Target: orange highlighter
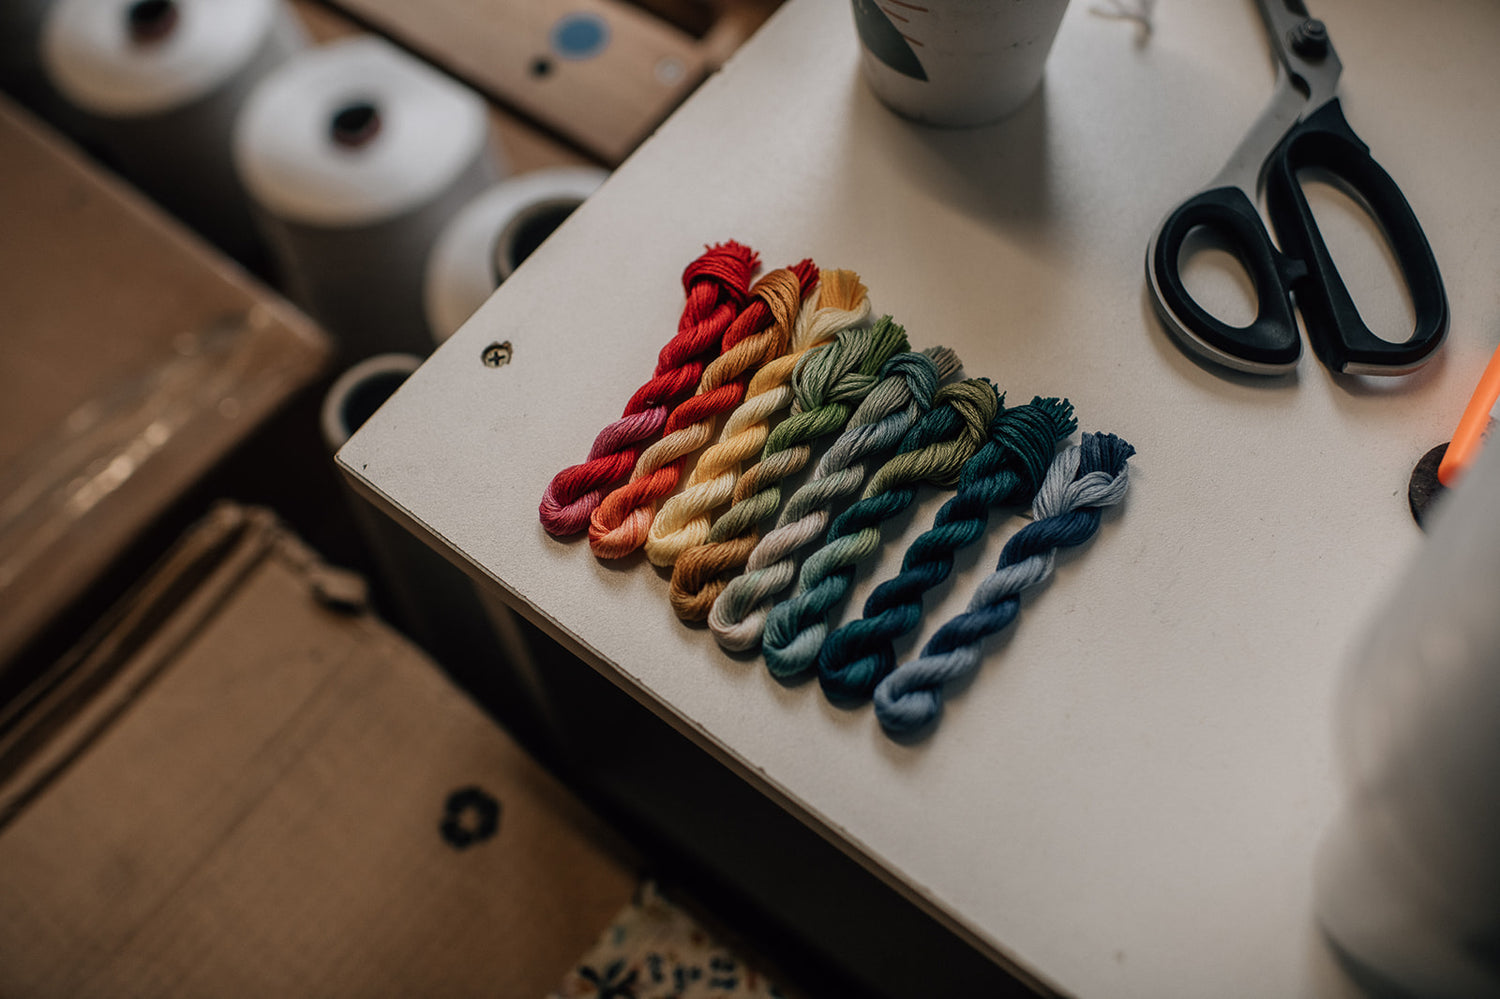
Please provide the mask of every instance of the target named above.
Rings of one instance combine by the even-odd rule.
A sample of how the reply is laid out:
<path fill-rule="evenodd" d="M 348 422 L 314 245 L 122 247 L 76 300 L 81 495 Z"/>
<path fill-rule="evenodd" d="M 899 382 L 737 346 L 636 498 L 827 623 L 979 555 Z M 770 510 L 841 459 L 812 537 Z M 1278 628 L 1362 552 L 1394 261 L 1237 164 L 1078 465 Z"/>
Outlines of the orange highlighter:
<path fill-rule="evenodd" d="M 1500 348 L 1496 348 L 1466 408 L 1438 469 L 1438 480 L 1445 487 L 1452 488 L 1482 448 L 1492 420 L 1500 418 L 1497 402 L 1500 398 Z"/>

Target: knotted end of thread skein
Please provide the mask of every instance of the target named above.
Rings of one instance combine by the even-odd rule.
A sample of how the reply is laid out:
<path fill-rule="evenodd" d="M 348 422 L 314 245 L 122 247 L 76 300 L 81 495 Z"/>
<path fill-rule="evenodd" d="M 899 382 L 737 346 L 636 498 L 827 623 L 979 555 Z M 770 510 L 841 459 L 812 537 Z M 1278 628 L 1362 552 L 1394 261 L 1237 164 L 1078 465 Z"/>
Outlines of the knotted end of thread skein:
<path fill-rule="evenodd" d="M 915 407 L 908 425 L 932 407 L 939 388 L 961 370 L 962 362 L 956 352 L 944 345 L 896 355 L 881 370 L 882 383 L 864 400 L 852 419 L 851 423 L 874 423 L 909 407 Z M 888 397 L 881 390 L 886 388 L 890 390 Z M 866 415 L 867 410 L 877 411 Z"/>
<path fill-rule="evenodd" d="M 871 312 L 867 289 L 856 272 L 846 269 L 828 269 L 820 272 L 816 300 L 809 296 L 804 308 L 799 311 L 791 339 L 791 349 L 799 355 L 821 344 L 831 342 L 841 330 L 868 324 Z"/>
<path fill-rule="evenodd" d="M 759 265 L 759 256 L 753 249 L 732 240 L 706 246 L 705 252 L 688 264 L 684 269 L 681 280 L 684 290 L 690 297 L 696 285 L 703 282 L 717 282 L 728 287 L 739 288 L 736 304 L 742 308 L 748 298 L 749 277 Z"/>
<path fill-rule="evenodd" d="M 993 496 L 990 504 L 1029 504 L 1040 487 L 1061 443 L 1078 428 L 1072 404 L 1068 400 L 1052 397 L 1034 397 L 1029 404 L 1011 409 L 998 416 L 992 425 L 990 442 L 995 445 L 995 449 L 983 448 L 960 474 L 960 488 L 967 483 L 974 489 L 984 488 L 979 497 Z M 1014 484 L 1004 473 L 1015 475 Z"/>
<path fill-rule="evenodd" d="M 910 429 L 898 448 L 898 454 L 874 473 L 865 489 L 862 499 L 871 499 L 904 485 L 923 482 L 938 486 L 950 486 L 956 483 L 962 464 L 977 451 L 987 436 L 988 425 L 1004 400 L 989 380 L 975 378 L 941 387 L 935 395 L 932 409 Z"/>
<path fill-rule="evenodd" d="M 582 532 L 608 488 L 629 476 L 642 447 L 660 432 L 668 417 L 668 406 L 694 388 L 708 359 L 718 351 L 724 333 L 747 300 L 749 279 L 758 263 L 757 255 L 744 245 L 732 241 L 711 246 L 685 269 L 682 281 L 688 296 L 676 335 L 661 349 L 653 377 L 636 391 L 627 403 L 621 418 L 600 430 L 584 462 L 559 471 L 549 484 L 538 507 L 541 523 L 550 534 L 561 537 Z"/>

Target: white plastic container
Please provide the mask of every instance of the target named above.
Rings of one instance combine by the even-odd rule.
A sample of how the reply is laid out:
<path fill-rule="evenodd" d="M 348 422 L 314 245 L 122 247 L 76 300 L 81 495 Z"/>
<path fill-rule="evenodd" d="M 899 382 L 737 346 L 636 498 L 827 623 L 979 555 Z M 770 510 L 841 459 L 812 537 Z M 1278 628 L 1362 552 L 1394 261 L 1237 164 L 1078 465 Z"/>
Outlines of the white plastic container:
<path fill-rule="evenodd" d="M 855 28 L 861 40 L 864 79 L 883 103 L 904 116 L 933 125 L 961 127 L 993 123 L 1017 111 L 1037 89 L 1044 75 L 1045 64 L 1067 6 L 1067 0 L 926 0 L 919 4 L 882 4 L 872 0 L 852 0 Z"/>
<path fill-rule="evenodd" d="M 1500 444 L 1490 444 L 1436 514 L 1427 543 L 1370 630 L 1345 679 L 1337 726 L 1349 792 L 1345 808 L 1319 852 L 1315 901 L 1321 926 L 1351 972 L 1372 995 L 1452 997 L 1500 996 Z"/>

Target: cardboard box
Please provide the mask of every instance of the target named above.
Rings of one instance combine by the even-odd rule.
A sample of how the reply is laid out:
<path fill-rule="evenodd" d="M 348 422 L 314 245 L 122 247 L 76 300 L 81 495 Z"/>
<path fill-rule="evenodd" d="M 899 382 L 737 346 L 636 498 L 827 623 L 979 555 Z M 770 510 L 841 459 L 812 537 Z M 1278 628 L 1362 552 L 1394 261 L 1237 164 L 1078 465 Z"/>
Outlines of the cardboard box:
<path fill-rule="evenodd" d="M 340 0 L 342 8 L 511 108 L 538 121 L 610 165 L 616 165 L 700 83 L 708 70 L 690 35 L 620 0 L 455 0 L 417 5 L 390 0 Z"/>
<path fill-rule="evenodd" d="M 330 350 L 326 338 L 310 321 L 130 188 L 87 162 L 77 150 L 19 108 L 0 97 L 0 299 L 6 306 L 5 336 L 0 341 L 0 607 L 0 670 L 35 634 L 75 599 L 154 517 L 321 371 Z"/>
<path fill-rule="evenodd" d="M 361 580 L 327 566 L 264 512 L 224 504 L 182 541 L 112 617 L 0 722 L 0 994 L 34 996 L 448 995 L 543 996 L 556 986 L 632 896 L 634 859 L 571 795 L 449 684 L 427 658 L 363 608 Z"/>
<path fill-rule="evenodd" d="M 342 8 L 497 101 L 563 137 L 608 166 L 616 166 L 772 13 L 781 0 L 434 0 L 420 5 L 394 0 L 334 0 Z"/>

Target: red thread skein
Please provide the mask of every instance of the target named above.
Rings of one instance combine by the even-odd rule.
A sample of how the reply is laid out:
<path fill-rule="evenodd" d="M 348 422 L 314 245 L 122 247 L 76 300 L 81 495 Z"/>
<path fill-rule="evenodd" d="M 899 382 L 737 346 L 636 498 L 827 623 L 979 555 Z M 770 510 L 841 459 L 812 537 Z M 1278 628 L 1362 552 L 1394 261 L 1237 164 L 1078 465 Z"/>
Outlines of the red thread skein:
<path fill-rule="evenodd" d="M 653 451 L 662 447 L 674 434 L 712 426 L 714 420 L 738 406 L 750 377 L 761 363 L 785 350 L 785 330 L 775 350 L 769 342 L 759 343 L 757 349 L 746 349 L 778 322 L 789 329 L 800 300 L 818 283 L 818 269 L 811 260 L 804 260 L 790 268 L 774 271 L 761 278 L 752 290 L 751 302 L 733 320 L 722 341 L 723 355 L 707 368 L 704 379 L 724 377 L 728 380 L 708 388 L 700 382 L 699 392 L 681 403 L 668 418 L 661 443 L 652 446 Z M 687 454 L 706 443 L 706 438 L 658 467 L 634 469 L 631 481 L 608 494 L 592 514 L 589 529 L 591 550 L 599 558 L 621 558 L 645 543 L 655 505 L 677 486 Z M 776 310 L 768 301 L 768 297 L 778 301 Z"/>
<path fill-rule="evenodd" d="M 672 407 L 696 387 L 706 364 L 718 354 L 724 334 L 746 303 L 750 278 L 759 263 L 756 252 L 733 240 L 711 246 L 685 269 L 682 278 L 687 297 L 676 335 L 661 349 L 653 377 L 636 391 L 627 404 L 621 417 L 600 430 L 584 462 L 560 470 L 550 482 L 539 505 L 540 522 L 550 534 L 561 537 L 578 533 L 588 528 L 590 516 L 610 489 L 630 474 L 642 449 L 662 431 Z"/>

